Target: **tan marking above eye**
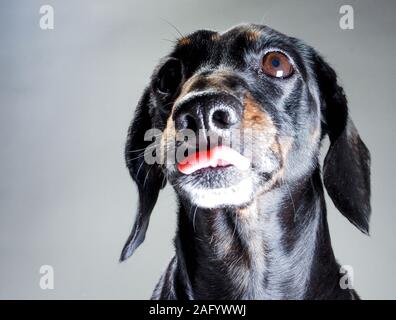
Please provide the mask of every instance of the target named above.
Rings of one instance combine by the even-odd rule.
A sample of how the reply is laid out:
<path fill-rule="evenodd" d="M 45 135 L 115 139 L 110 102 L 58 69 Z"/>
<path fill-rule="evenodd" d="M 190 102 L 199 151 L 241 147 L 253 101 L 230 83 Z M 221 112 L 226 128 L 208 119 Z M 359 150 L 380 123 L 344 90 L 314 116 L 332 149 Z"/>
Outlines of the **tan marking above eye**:
<path fill-rule="evenodd" d="M 181 45 L 188 45 L 192 42 L 191 41 L 188 37 L 184 37 L 182 38 L 177 42 Z"/>
<path fill-rule="evenodd" d="M 246 38 L 250 41 L 257 41 L 260 37 L 261 34 L 260 31 L 256 30 L 248 30 L 246 34 Z"/>

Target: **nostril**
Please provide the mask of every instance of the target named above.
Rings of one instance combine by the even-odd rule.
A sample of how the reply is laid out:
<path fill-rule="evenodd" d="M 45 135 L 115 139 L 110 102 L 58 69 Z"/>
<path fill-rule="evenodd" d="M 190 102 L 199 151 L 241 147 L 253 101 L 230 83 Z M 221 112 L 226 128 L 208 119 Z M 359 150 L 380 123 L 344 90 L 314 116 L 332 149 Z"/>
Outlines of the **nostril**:
<path fill-rule="evenodd" d="M 223 110 L 216 110 L 212 115 L 212 122 L 215 127 L 222 129 L 226 129 L 232 126 L 235 122 L 232 116 L 229 111 Z"/>
<path fill-rule="evenodd" d="M 179 130 L 191 129 L 194 133 L 199 128 L 195 119 L 192 115 L 188 114 L 183 114 L 176 118 L 176 129 Z"/>
<path fill-rule="evenodd" d="M 197 124 L 195 118 L 192 116 L 187 114 L 184 118 L 185 124 L 185 128 L 188 129 L 192 130 L 193 132 L 197 132 Z"/>

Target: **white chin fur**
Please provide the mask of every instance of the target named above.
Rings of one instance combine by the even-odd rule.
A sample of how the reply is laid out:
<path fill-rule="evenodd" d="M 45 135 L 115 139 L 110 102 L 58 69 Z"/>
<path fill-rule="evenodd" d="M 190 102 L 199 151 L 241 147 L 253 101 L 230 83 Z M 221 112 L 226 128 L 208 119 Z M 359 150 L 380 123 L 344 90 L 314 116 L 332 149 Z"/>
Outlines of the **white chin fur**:
<path fill-rule="evenodd" d="M 184 185 L 183 188 L 188 195 L 193 204 L 199 207 L 204 208 L 210 209 L 215 208 L 226 206 L 236 206 L 245 204 L 251 201 L 252 197 L 253 189 L 253 182 L 251 178 L 246 178 L 237 184 L 226 188 L 215 188 L 211 189 L 205 188 L 193 187 L 189 184 Z"/>

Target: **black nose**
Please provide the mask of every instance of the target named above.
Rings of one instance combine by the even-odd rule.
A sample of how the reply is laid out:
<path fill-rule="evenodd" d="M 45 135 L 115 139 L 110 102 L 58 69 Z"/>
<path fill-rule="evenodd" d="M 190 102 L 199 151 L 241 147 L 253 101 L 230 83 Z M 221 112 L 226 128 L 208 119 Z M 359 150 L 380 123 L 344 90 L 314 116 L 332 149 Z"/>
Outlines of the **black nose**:
<path fill-rule="evenodd" d="M 226 93 L 215 93 L 207 94 L 208 93 L 202 95 L 198 94 L 193 96 L 192 97 L 176 106 L 173 116 L 175 123 L 175 128 L 177 131 L 186 129 L 190 129 L 196 133 L 201 129 L 214 131 L 220 133 L 224 131 L 240 127 L 239 126 L 242 118 L 242 106 L 239 100 L 235 97 Z"/>

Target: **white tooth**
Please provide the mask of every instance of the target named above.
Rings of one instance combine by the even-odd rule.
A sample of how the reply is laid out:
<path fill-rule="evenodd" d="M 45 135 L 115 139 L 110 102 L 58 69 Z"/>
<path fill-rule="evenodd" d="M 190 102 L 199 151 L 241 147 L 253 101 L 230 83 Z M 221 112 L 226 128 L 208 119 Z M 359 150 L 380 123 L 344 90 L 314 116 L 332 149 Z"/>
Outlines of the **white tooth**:
<path fill-rule="evenodd" d="M 214 158 L 220 158 L 225 161 L 229 163 L 234 165 L 241 170 L 245 170 L 249 169 L 250 165 L 250 160 L 242 155 L 234 149 L 226 147 L 217 147 L 214 153 L 215 154 Z"/>

